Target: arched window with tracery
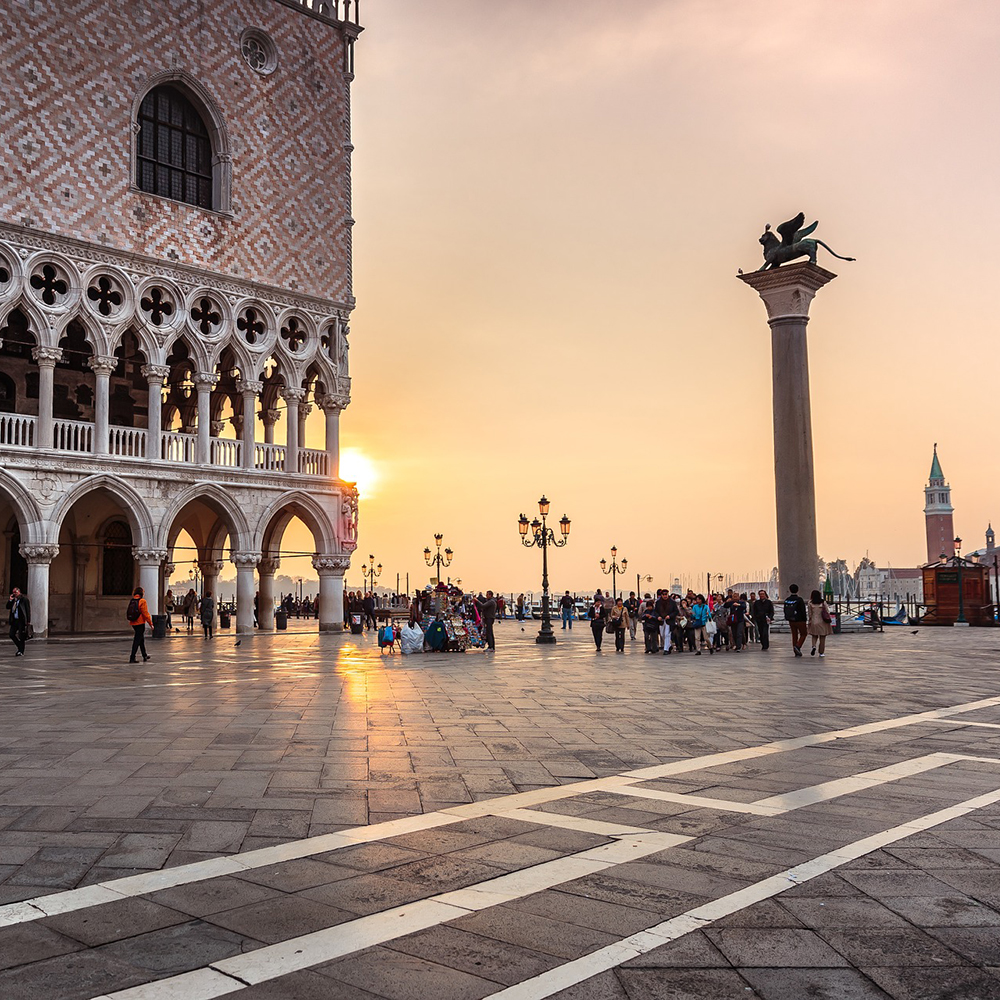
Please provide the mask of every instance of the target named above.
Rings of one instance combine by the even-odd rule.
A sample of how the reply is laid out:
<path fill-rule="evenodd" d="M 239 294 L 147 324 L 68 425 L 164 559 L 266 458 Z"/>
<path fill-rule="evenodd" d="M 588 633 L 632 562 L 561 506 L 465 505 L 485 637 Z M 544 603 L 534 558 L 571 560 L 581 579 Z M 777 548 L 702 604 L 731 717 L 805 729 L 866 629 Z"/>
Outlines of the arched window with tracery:
<path fill-rule="evenodd" d="M 106 596 L 126 596 L 132 594 L 135 564 L 132 549 L 132 533 L 128 522 L 116 520 L 109 523 L 104 533 L 102 560 L 102 594 Z"/>
<path fill-rule="evenodd" d="M 210 131 L 201 115 L 185 94 L 176 87 L 165 84 L 154 88 L 145 95 L 139 107 L 136 167 L 136 185 L 140 190 L 207 209 L 215 208 L 213 188 L 213 151 Z"/>

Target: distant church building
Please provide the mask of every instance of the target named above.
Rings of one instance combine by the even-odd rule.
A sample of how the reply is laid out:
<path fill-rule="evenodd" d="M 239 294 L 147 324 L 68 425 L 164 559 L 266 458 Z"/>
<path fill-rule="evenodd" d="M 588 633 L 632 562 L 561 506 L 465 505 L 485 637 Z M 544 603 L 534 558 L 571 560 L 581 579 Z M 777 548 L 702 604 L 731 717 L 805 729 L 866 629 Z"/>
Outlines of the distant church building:
<path fill-rule="evenodd" d="M 237 567 L 237 632 L 253 630 L 255 591 L 259 591 L 260 628 L 271 629 L 274 579 L 286 525 L 297 515 L 312 532 L 320 587 L 320 630 L 341 628 L 343 576 L 356 543 L 357 491 L 339 478 L 339 416 L 350 400 L 348 337 L 352 309 L 350 92 L 358 5 L 344 0 L 175 0 L 171 3 L 88 0 L 67 4 L 0 0 L 6 73 L 0 165 L 0 574 L 5 594 L 16 584 L 29 592 L 36 634 L 121 628 L 132 586 L 142 584 L 152 613 L 159 611 L 175 558 L 180 532 L 192 538 L 203 591 L 214 591 L 226 560 Z M 306 448 L 305 419 L 314 406 L 323 412 L 324 447 Z"/>
<path fill-rule="evenodd" d="M 954 554 L 954 540 L 955 536 L 953 516 L 954 509 L 951 503 L 951 489 L 945 480 L 937 453 L 937 446 L 935 442 L 931 469 L 928 483 L 925 489 L 925 515 L 927 550 L 927 562 L 937 562 L 942 555 L 950 557 Z"/>

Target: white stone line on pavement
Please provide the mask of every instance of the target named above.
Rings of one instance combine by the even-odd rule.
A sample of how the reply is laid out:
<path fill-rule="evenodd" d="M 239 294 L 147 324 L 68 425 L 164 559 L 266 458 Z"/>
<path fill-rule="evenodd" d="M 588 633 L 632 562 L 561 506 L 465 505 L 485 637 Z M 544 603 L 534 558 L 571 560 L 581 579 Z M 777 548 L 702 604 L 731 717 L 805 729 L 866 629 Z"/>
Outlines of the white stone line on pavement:
<path fill-rule="evenodd" d="M 691 932 L 708 926 L 759 901 L 776 896 L 794 886 L 805 883 L 846 863 L 917 833 L 922 832 L 1000 800 L 1000 790 L 995 790 L 854 842 L 745 888 L 695 908 L 554 969 L 489 995 L 489 1000 L 542 1000 L 620 965 L 625 962 L 678 939 Z"/>
<path fill-rule="evenodd" d="M 955 719 L 943 718 L 935 721 L 944 724 L 985 728 L 1000 729 L 1000 724 L 996 723 L 982 722 L 961 720 Z"/>
<path fill-rule="evenodd" d="M 472 818 L 506 814 L 511 810 L 542 804 L 595 791 L 612 791 L 649 779 L 708 768 L 798 748 L 911 725 L 948 715 L 1000 704 L 1000 696 L 988 699 L 833 731 L 658 765 L 605 777 L 507 795 L 437 811 L 300 840 L 277 846 L 99 883 L 100 887 L 121 895 L 132 896 L 289 860 L 327 852 L 352 844 L 379 840 Z M 66 912 L 100 904 L 84 901 L 88 897 L 80 895 L 92 887 L 83 887 L 0 906 L 0 927 L 39 919 L 49 914 L 41 907 L 59 905 Z"/>
<path fill-rule="evenodd" d="M 471 913 L 541 891 L 658 852 L 693 839 L 672 834 L 648 833 L 574 854 L 480 883 L 472 888 L 442 893 L 424 900 L 366 916 L 213 963 L 200 970 L 93 998 L 96 1000 L 207 1000 L 281 977 L 425 929 L 455 920 Z M 210 971 L 228 978 L 228 983 L 206 975 Z M 194 978 L 197 972 L 204 976 L 200 981 Z"/>
<path fill-rule="evenodd" d="M 606 836 L 627 836 L 633 834 L 654 832 L 640 827 L 632 827 L 587 819 L 583 817 L 549 813 L 534 810 L 513 808 L 502 813 L 504 817 L 542 825 Z"/>
<path fill-rule="evenodd" d="M 775 816 L 786 810 L 774 806 L 762 804 L 763 801 L 742 802 L 667 791 L 636 786 L 623 786 L 607 789 L 611 794 L 655 800 L 687 805 L 693 808 L 707 808 L 763 816 Z"/>

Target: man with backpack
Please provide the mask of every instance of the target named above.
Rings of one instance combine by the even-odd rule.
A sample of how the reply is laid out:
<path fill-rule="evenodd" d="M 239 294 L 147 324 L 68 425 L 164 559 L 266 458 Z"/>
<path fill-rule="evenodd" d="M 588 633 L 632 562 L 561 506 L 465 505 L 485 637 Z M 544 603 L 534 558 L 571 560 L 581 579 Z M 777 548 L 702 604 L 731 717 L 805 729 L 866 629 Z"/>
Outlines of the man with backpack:
<path fill-rule="evenodd" d="M 805 641 L 807 633 L 808 614 L 804 600 L 798 594 L 799 589 L 797 584 L 790 584 L 789 593 L 784 602 L 784 615 L 790 626 L 794 654 L 797 658 L 802 656 L 801 648 Z"/>
<path fill-rule="evenodd" d="M 573 622 L 572 613 L 573 615 L 574 602 L 568 589 L 561 599 L 560 604 L 562 623 L 562 629 L 564 630 L 568 627 L 571 631 Z"/>
<path fill-rule="evenodd" d="M 630 592 L 629 598 L 623 603 L 629 616 L 629 625 L 630 639 L 635 641 L 640 607 L 640 603 L 637 598 L 635 592 Z"/>
<path fill-rule="evenodd" d="M 136 587 L 128 605 L 126 615 L 128 621 L 133 630 L 133 641 L 129 663 L 136 663 L 136 653 L 141 651 L 143 662 L 149 661 L 143 638 L 147 622 L 152 629 L 152 621 L 142 587 Z"/>

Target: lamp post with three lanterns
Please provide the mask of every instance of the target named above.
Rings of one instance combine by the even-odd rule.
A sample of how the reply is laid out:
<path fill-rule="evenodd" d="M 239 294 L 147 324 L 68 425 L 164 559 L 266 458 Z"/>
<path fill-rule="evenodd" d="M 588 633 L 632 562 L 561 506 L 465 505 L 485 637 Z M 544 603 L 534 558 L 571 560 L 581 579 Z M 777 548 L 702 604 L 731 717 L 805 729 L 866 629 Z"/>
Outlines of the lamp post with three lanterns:
<path fill-rule="evenodd" d="M 613 600 L 617 600 L 616 583 L 616 577 L 618 573 L 624 573 L 627 568 L 627 559 L 623 558 L 620 564 L 617 561 L 617 546 L 611 546 L 611 563 L 609 567 L 605 558 L 600 561 L 602 572 L 606 575 L 610 573 L 612 576 Z"/>
<path fill-rule="evenodd" d="M 559 521 L 561 539 L 557 539 L 552 529 L 547 526 L 547 519 L 550 503 L 544 495 L 538 502 L 541 521 L 537 517 L 529 523 L 525 515 L 521 514 L 518 523 L 522 544 L 526 547 L 536 546 L 541 548 L 543 557 L 542 588 L 542 624 L 535 641 L 539 644 L 556 644 L 556 638 L 551 626 L 548 571 L 547 566 L 547 550 L 549 546 L 561 547 L 567 544 L 571 521 L 565 514 Z M 529 527 L 532 533 L 529 538 Z"/>
<path fill-rule="evenodd" d="M 374 596 L 375 580 L 381 576 L 383 568 L 380 562 L 376 567 L 374 555 L 370 554 L 368 565 L 362 563 L 363 578 L 366 582 L 364 588 Z"/>
<path fill-rule="evenodd" d="M 433 556 L 429 547 L 425 547 L 423 554 L 427 565 L 436 567 L 436 579 L 439 584 L 442 580 L 441 566 L 448 567 L 452 561 L 454 553 L 450 548 L 446 548 L 442 556 L 441 547 L 443 540 L 443 534 L 439 533 L 435 533 L 434 537 L 436 545 L 437 551 Z"/>

